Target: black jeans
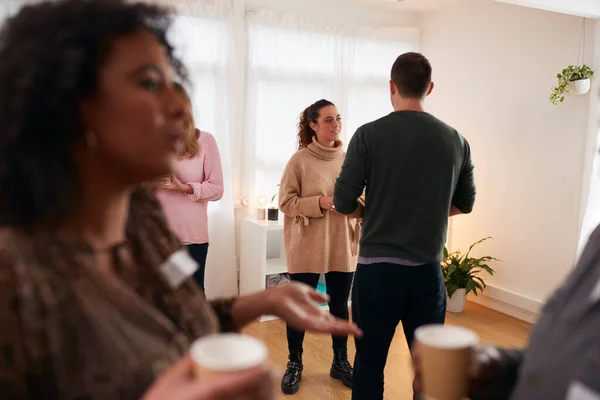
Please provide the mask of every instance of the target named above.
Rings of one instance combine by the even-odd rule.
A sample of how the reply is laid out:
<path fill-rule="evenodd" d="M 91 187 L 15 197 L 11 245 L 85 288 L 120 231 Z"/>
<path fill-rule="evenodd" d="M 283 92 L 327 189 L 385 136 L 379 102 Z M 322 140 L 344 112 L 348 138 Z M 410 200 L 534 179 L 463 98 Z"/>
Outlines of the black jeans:
<path fill-rule="evenodd" d="M 205 277 L 206 261 L 208 249 L 208 242 L 203 244 L 188 244 L 187 247 L 189 251 L 190 255 L 198 264 L 198 268 L 193 277 L 204 293 L 205 291 Z"/>
<path fill-rule="evenodd" d="M 428 264 L 420 266 L 406 266 L 394 264 L 382 263 L 381 264 L 363 265 L 359 264 L 355 277 L 352 294 L 352 308 L 353 320 L 363 331 L 363 338 L 355 338 L 356 349 L 354 369 L 352 400 L 382 400 L 384 389 L 384 370 L 390 345 L 399 322 L 401 322 L 408 345 L 412 345 L 415 330 L 421 325 L 445 322 L 446 304 L 446 293 L 440 264 Z"/>
<path fill-rule="evenodd" d="M 326 282 L 326 290 L 330 298 L 329 303 L 329 310 L 334 316 L 345 320 L 349 320 L 348 301 L 354 273 L 336 272 L 330 272 L 325 274 Z M 303 343 L 305 332 L 296 330 L 290 326 L 286 326 L 289 351 L 301 351 Z M 314 288 L 318 285 L 320 274 L 306 273 L 300 273 L 296 274 L 290 274 L 290 280 L 304 283 Z M 343 336 L 332 336 L 333 344 L 333 349 L 343 349 L 347 348 L 348 335 Z"/>

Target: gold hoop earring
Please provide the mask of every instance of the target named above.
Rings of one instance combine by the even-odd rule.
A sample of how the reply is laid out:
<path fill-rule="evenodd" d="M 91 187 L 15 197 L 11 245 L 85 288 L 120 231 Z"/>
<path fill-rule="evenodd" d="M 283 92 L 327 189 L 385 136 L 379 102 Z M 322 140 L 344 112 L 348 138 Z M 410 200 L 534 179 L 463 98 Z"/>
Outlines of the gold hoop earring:
<path fill-rule="evenodd" d="M 87 131 L 86 129 L 85 136 L 86 146 L 89 151 L 94 151 L 97 147 L 97 139 L 95 134 L 92 130 L 88 129 Z"/>

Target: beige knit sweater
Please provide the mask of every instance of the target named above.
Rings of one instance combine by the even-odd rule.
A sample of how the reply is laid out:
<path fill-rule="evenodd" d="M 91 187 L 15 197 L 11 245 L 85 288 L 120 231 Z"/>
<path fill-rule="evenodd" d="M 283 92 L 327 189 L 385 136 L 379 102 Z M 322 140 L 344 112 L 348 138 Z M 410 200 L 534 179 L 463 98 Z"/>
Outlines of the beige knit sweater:
<path fill-rule="evenodd" d="M 333 196 L 334 184 L 341 170 L 345 155 L 340 141 L 334 148 L 323 147 L 313 139 L 313 143 L 293 155 L 285 168 L 280 187 L 279 198 L 279 206 L 284 216 L 284 238 L 288 273 L 326 273 L 331 271 L 352 272 L 356 270 L 360 224 L 357 219 L 331 211 L 325 211 L 320 208 L 319 199 L 323 196 Z M 365 204 L 359 200 L 361 208 Z"/>

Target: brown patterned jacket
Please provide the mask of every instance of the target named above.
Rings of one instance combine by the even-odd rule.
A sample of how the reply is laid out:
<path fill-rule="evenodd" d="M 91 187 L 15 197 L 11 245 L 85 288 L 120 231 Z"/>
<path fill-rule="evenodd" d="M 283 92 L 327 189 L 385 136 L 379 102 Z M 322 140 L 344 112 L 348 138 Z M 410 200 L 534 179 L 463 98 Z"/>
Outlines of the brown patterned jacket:
<path fill-rule="evenodd" d="M 235 330 L 231 317 L 232 299 L 208 303 L 192 278 L 172 290 L 158 269 L 172 253 L 182 248 L 182 244 L 169 228 L 158 202 L 147 190 L 137 189 L 132 196 L 125 243 L 112 249 L 115 265 L 113 273 L 102 272 L 97 266 L 95 254 L 89 245 L 75 238 L 55 233 L 43 232 L 27 235 L 12 229 L 0 229 L 0 399 L 46 399 L 93 400 L 138 399 L 163 370 L 187 352 L 191 340 L 220 330 Z"/>

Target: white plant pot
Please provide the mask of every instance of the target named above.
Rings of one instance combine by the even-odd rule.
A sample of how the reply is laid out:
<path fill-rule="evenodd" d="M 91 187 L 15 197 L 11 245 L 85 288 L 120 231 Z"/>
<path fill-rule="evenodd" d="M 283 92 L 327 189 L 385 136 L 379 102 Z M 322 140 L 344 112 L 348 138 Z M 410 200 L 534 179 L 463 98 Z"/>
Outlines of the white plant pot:
<path fill-rule="evenodd" d="M 591 80 L 589 79 L 582 79 L 575 81 L 571 82 L 571 91 L 576 94 L 583 94 L 588 93 L 591 87 Z"/>
<path fill-rule="evenodd" d="M 466 291 L 465 287 L 460 289 L 457 289 L 451 297 L 447 297 L 447 311 L 454 313 L 460 313 L 464 311 L 465 304 L 466 300 Z"/>

